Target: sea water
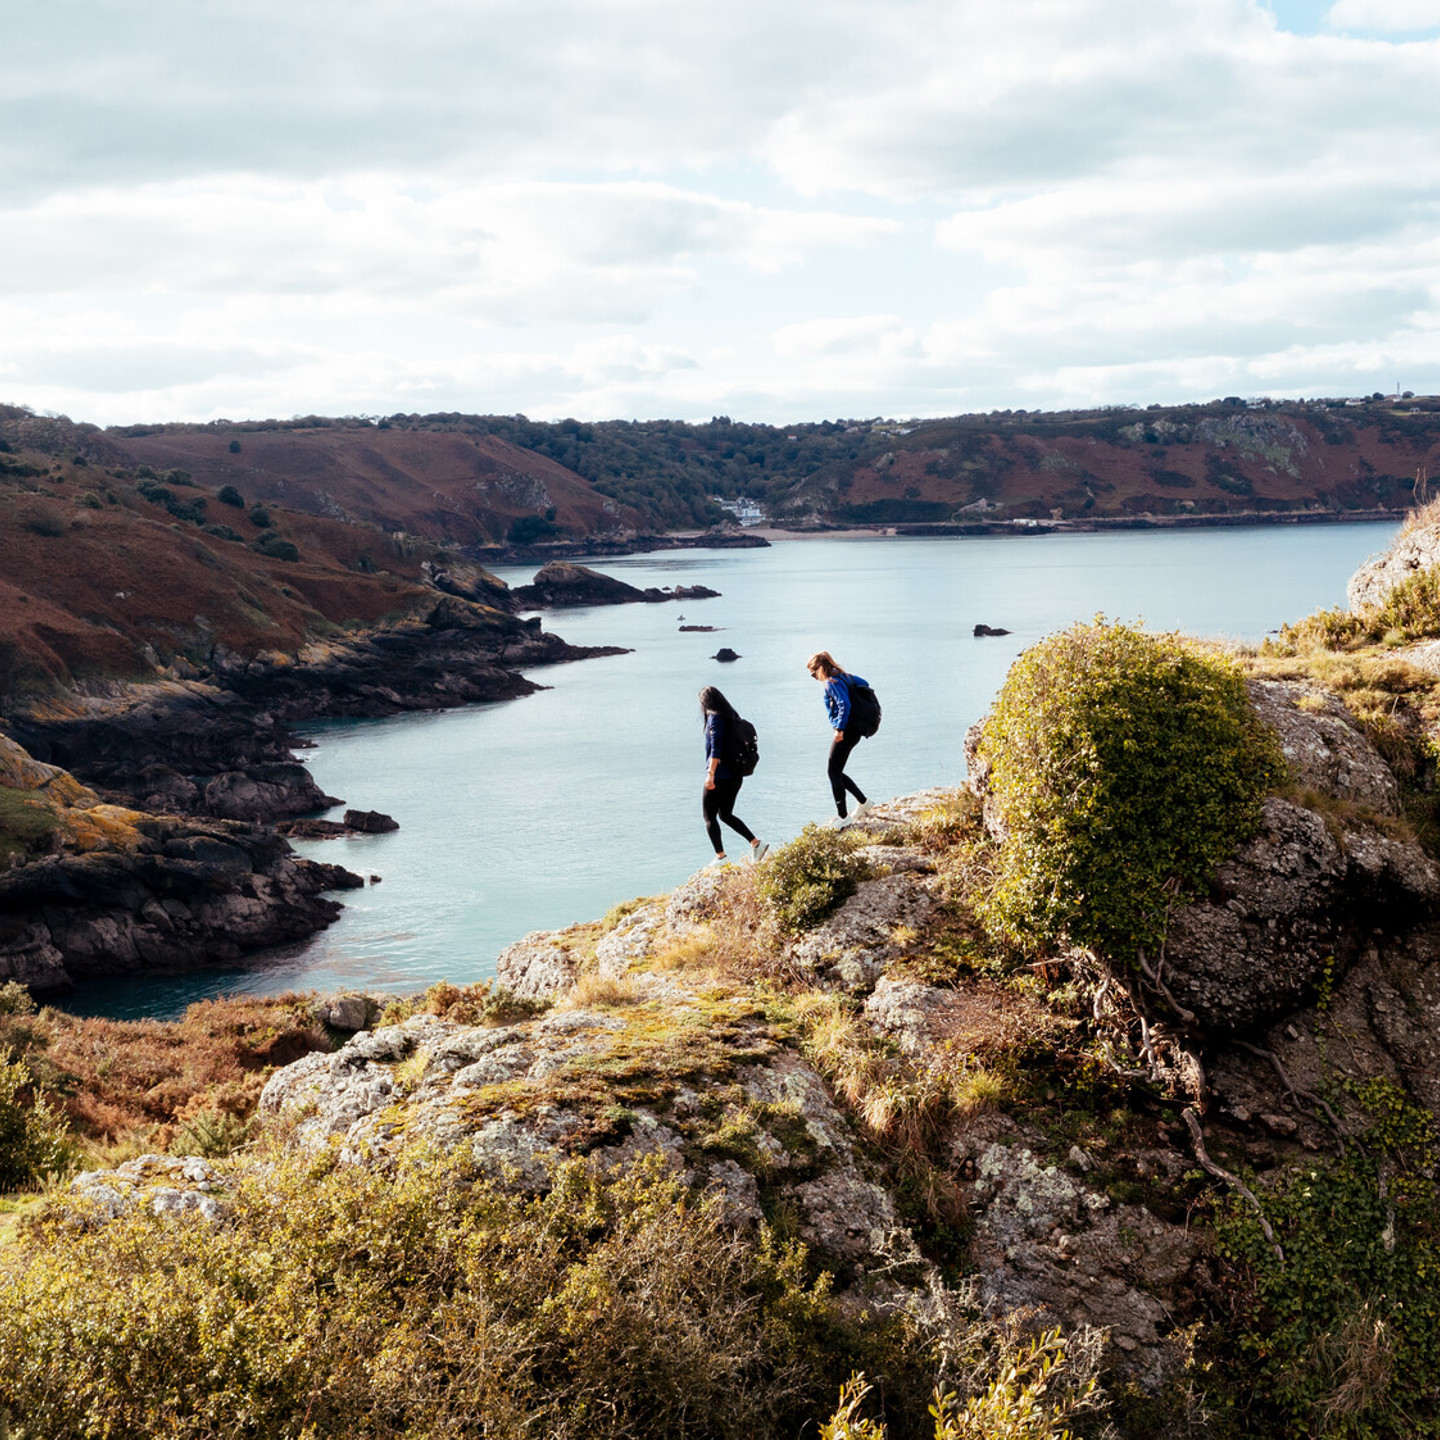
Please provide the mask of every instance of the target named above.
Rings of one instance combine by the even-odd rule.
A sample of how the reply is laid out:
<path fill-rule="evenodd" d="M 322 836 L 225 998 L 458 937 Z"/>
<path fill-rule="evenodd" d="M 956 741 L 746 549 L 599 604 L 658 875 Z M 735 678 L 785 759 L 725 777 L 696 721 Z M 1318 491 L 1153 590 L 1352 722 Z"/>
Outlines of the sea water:
<path fill-rule="evenodd" d="M 848 771 L 873 800 L 962 781 L 964 730 L 984 714 L 1014 657 L 1043 635 L 1098 614 L 1162 629 L 1256 641 L 1285 621 L 1344 601 L 1346 579 L 1367 556 L 1386 547 L 1394 526 L 1361 525 L 947 538 L 838 538 L 785 541 L 766 549 L 670 551 L 596 563 L 592 567 L 642 587 L 702 584 L 722 592 L 718 599 L 547 611 L 544 624 L 574 644 L 624 644 L 631 653 L 529 671 L 546 690 L 518 700 L 439 713 L 315 725 L 304 732 L 316 747 L 303 753 L 322 789 L 354 807 L 386 811 L 400 823 L 397 833 L 295 845 L 302 854 L 340 863 L 379 882 L 341 895 L 346 909 L 337 923 L 304 945 L 254 958 L 243 968 L 95 984 L 75 992 L 69 1008 L 118 1016 L 175 1016 L 192 1000 L 226 992 L 348 987 L 410 991 L 444 978 L 463 983 L 492 976 L 498 951 L 527 932 L 598 917 L 620 900 L 671 889 L 712 857 L 700 814 L 704 761 L 698 689 L 715 683 L 758 729 L 761 760 L 735 807 L 752 829 L 773 846 L 834 813 L 825 771 L 830 734 L 819 685 L 805 672 L 805 658 L 822 648 L 874 686 L 885 708 L 880 734 L 857 747 Z M 974 638 L 977 622 L 1009 630 L 1005 637 Z M 531 567 L 500 572 L 512 585 L 531 578 Z M 710 658 L 724 645 L 742 657 L 728 665 Z M 727 832 L 728 854 L 740 859 L 748 847 Z"/>

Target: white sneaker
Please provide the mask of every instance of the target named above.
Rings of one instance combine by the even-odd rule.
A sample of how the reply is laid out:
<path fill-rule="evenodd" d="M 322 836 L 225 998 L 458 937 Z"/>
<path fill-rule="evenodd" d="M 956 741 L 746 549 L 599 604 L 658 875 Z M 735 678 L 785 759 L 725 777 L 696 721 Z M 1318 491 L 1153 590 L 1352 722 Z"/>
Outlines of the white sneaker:
<path fill-rule="evenodd" d="M 866 800 L 859 804 L 851 817 L 852 821 L 857 821 L 869 813 L 873 808 L 873 802 Z"/>
<path fill-rule="evenodd" d="M 766 842 L 758 841 L 751 848 L 751 863 L 758 865 L 763 859 L 768 852 L 770 848 Z"/>
<path fill-rule="evenodd" d="M 718 869 L 730 863 L 727 856 L 722 855 L 718 855 L 703 868 L 708 869 Z"/>
<path fill-rule="evenodd" d="M 850 817 L 843 817 L 835 816 L 825 822 L 825 828 L 839 831 L 848 828 L 853 823 Z"/>

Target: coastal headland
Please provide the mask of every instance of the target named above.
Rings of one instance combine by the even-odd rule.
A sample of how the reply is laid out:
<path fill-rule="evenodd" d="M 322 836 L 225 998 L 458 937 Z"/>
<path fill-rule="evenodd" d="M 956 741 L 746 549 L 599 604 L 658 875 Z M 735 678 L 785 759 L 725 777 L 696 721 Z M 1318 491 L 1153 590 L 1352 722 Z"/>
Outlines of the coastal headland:
<path fill-rule="evenodd" d="M 0 1036 L 25 1067 L 38 1105 L 18 1109 L 32 1172 L 49 1163 L 69 1178 L 21 1206 L 0 1248 L 0 1406 L 54 1431 L 195 1413 L 240 1387 L 268 1433 L 362 1434 L 377 1410 L 414 1432 L 488 1433 L 498 1408 L 534 1430 L 578 1409 L 624 1411 L 624 1433 L 662 1435 L 703 1400 L 690 1434 L 781 1436 L 864 1412 L 891 1434 L 999 1434 L 1019 1406 L 1037 1434 L 1309 1437 L 1340 1411 L 1397 1440 L 1428 1407 L 1440 1320 L 1427 1300 L 1440 1202 L 1440 1067 L 1434 1054 L 1440 903 L 1433 734 L 1440 723 L 1440 515 L 1424 515 L 1352 582 L 1351 607 L 1298 620 L 1265 646 L 1224 649 L 1100 621 L 1050 637 L 1020 657 L 987 717 L 965 739 L 970 781 L 885 802 L 843 832 L 812 827 L 761 864 L 705 869 L 670 893 L 625 900 L 601 918 L 516 939 L 491 984 L 204 1003 L 173 1026 L 74 1019 L 1 989 Z M 64 776 L 14 756 L 77 828 L 131 824 Z M 370 1357 L 405 1340 L 404 1384 Z M 62 1346 L 80 1314 L 92 1343 Z"/>

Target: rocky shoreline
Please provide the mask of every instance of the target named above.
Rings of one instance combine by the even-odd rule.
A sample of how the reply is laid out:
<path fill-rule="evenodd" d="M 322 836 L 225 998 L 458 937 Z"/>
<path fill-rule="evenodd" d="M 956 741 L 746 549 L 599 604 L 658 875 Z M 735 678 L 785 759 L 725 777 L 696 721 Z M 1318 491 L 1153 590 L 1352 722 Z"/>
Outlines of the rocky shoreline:
<path fill-rule="evenodd" d="M 453 593 L 441 593 L 421 614 L 361 633 L 312 642 L 298 652 L 239 656 L 217 648 L 204 670 L 178 659 L 156 682 L 102 683 L 24 707 L 12 707 L 4 722 L 19 786 L 38 794 L 69 786 L 61 831 L 78 811 L 124 814 L 122 842 L 99 839 L 82 854 L 64 838 L 57 853 L 19 863 L 0 877 L 0 976 L 48 991 L 95 976 L 167 971 L 229 963 L 245 953 L 305 938 L 334 921 L 341 907 L 321 893 L 365 883 L 341 867 L 300 860 L 274 828 L 341 802 L 323 793 L 295 752 L 304 745 L 291 727 L 321 718 L 367 718 L 518 698 L 542 688 L 519 670 L 622 652 L 618 647 L 576 647 L 505 610 Z M 473 590 L 464 580 L 441 575 L 440 585 Z"/>

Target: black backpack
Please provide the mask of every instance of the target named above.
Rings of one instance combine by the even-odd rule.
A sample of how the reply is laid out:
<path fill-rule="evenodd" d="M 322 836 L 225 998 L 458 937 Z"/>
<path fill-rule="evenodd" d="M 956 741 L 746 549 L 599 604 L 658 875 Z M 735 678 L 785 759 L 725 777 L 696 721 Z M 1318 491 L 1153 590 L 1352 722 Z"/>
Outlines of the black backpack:
<path fill-rule="evenodd" d="M 725 722 L 722 749 L 725 763 L 732 773 L 743 778 L 752 775 L 758 764 L 759 756 L 757 732 L 753 724 L 737 715 Z"/>
<path fill-rule="evenodd" d="M 881 706 L 875 691 L 869 686 L 847 677 L 850 702 L 850 714 L 846 728 L 848 733 L 851 729 L 862 738 L 873 737 L 879 729 L 882 716 Z"/>

